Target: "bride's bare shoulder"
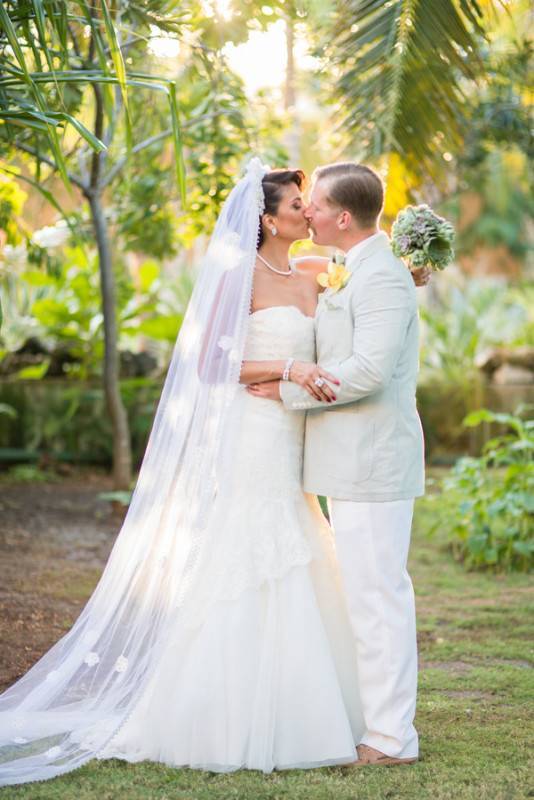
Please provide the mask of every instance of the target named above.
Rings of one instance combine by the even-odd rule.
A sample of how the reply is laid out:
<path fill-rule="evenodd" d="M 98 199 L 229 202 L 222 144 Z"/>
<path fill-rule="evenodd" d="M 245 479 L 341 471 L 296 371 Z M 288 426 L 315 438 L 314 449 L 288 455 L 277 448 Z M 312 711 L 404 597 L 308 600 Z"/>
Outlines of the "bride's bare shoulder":
<path fill-rule="evenodd" d="M 304 256 L 293 259 L 293 263 L 296 271 L 304 275 L 308 275 L 315 278 L 318 273 L 325 271 L 327 265 L 329 261 L 328 257 L 316 256 Z"/>
<path fill-rule="evenodd" d="M 323 292 L 322 288 L 317 284 L 317 275 L 326 270 L 329 260 L 327 257 L 315 256 L 306 256 L 293 259 L 293 264 L 296 271 L 303 279 L 311 282 L 318 292 Z"/>

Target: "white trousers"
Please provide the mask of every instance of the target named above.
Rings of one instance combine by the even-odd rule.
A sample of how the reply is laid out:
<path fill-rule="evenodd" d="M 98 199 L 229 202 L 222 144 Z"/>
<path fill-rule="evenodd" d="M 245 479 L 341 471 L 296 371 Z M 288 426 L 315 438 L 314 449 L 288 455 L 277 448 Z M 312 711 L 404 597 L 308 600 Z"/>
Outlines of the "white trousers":
<path fill-rule="evenodd" d="M 329 499 L 330 518 L 335 534 L 336 548 L 349 608 L 350 617 L 357 644 L 358 676 L 366 730 L 362 742 L 390 756 L 413 757 L 418 755 L 418 736 L 413 723 L 415 713 L 417 685 L 417 648 L 414 592 L 407 565 L 414 500 L 368 503 Z"/>

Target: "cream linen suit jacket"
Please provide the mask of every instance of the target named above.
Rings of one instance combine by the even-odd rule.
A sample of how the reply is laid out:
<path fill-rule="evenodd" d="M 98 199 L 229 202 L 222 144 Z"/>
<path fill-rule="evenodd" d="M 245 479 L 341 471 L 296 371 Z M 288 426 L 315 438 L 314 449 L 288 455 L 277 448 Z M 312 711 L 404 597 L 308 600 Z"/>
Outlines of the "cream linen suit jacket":
<path fill-rule="evenodd" d="M 409 271 L 393 253 L 387 235 L 381 232 L 358 248 L 352 258 L 349 250 L 346 267 L 352 274 L 345 287 L 337 292 L 327 289 L 320 297 L 315 316 L 317 362 L 341 381 L 341 385 L 333 387 L 337 400 L 331 403 L 317 401 L 298 385 L 290 382 L 281 382 L 281 398 L 288 410 L 307 410 L 303 474 L 304 491 L 334 498 L 362 502 L 384 502 L 412 498 L 424 494 L 424 440 L 415 397 L 418 366 L 418 313 L 415 287 Z"/>

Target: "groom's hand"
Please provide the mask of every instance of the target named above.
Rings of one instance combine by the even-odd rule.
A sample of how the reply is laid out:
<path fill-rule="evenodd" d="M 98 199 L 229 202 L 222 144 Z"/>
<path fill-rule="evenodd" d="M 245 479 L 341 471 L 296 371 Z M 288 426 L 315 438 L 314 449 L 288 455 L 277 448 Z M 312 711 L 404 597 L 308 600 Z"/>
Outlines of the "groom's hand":
<path fill-rule="evenodd" d="M 421 267 L 410 271 L 415 284 L 418 287 L 424 286 L 428 284 L 433 270 L 429 267 Z"/>
<path fill-rule="evenodd" d="M 250 394 L 256 397 L 260 397 L 278 401 L 281 401 L 280 390 L 280 380 L 274 380 L 272 381 L 267 381 L 259 383 L 251 384 L 246 387 L 246 391 Z"/>

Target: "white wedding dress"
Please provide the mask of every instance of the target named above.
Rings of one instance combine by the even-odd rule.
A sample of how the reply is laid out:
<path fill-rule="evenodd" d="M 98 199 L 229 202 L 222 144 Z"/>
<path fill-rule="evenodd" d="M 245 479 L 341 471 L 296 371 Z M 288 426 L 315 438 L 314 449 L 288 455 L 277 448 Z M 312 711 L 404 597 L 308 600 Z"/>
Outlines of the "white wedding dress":
<path fill-rule="evenodd" d="M 231 490 L 215 499 L 217 528 L 197 567 L 185 601 L 170 625 L 161 658 L 134 710 L 98 757 L 137 761 L 145 759 L 221 772 L 247 768 L 268 771 L 297 767 L 307 768 L 354 761 L 355 747 L 364 732 L 356 669 L 355 647 L 336 565 L 333 538 L 316 498 L 302 493 L 301 478 L 304 414 L 286 412 L 281 403 L 251 397 L 241 386 L 238 393 L 240 430 L 227 463 L 233 479 Z M 314 360 L 314 322 L 294 306 L 277 306 L 255 312 L 249 318 L 245 360 L 285 359 L 291 356 L 308 361 Z"/>

